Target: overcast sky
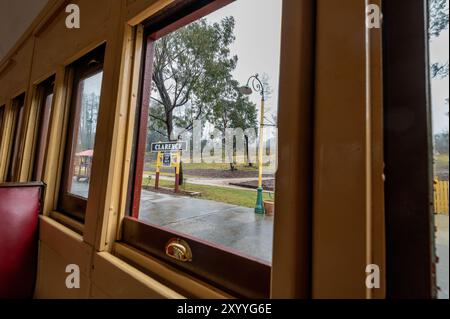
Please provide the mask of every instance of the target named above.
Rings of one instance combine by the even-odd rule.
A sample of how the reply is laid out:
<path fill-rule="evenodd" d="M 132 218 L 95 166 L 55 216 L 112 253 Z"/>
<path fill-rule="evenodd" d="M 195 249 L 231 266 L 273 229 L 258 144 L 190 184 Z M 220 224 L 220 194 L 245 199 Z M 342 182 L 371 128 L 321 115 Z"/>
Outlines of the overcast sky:
<path fill-rule="evenodd" d="M 281 37 L 281 28 L 282 0 L 238 0 L 215 12 L 206 17 L 209 22 L 218 22 L 223 18 L 227 16 L 233 16 L 235 19 L 235 35 L 236 39 L 231 48 L 232 54 L 239 57 L 237 68 L 233 73 L 234 78 L 244 85 L 250 76 L 258 73 L 261 77 L 267 73 L 270 87 L 273 92 L 266 103 L 266 117 L 271 118 L 268 113 L 276 115 L 278 103 L 278 91 Z M 260 104 L 260 96 L 257 94 L 252 94 L 251 99 L 259 108 Z"/>

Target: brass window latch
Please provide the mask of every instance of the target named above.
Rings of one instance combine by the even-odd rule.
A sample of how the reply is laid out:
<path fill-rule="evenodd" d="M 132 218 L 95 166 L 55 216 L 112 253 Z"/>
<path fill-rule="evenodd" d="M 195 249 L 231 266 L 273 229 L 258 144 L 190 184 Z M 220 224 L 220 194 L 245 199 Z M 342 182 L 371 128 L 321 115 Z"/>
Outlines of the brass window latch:
<path fill-rule="evenodd" d="M 166 245 L 165 249 L 166 255 L 172 258 L 182 262 L 188 262 L 192 261 L 192 253 L 191 249 L 187 243 L 187 242 L 183 240 L 178 238 L 176 238 L 169 240 L 169 241 Z"/>

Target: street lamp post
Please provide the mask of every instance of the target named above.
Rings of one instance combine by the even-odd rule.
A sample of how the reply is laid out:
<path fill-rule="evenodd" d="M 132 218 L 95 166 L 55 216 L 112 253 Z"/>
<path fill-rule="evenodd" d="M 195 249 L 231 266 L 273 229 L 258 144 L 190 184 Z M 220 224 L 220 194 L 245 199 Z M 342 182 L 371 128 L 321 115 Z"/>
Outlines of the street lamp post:
<path fill-rule="evenodd" d="M 253 93 L 253 91 L 260 93 L 261 97 L 261 110 L 260 123 L 259 140 L 258 163 L 258 168 L 259 172 L 258 177 L 258 183 L 257 196 L 255 208 L 255 213 L 260 214 L 264 214 L 263 195 L 263 186 L 262 182 L 263 174 L 263 159 L 264 141 L 263 137 L 264 121 L 265 94 L 264 86 L 260 79 L 258 74 L 249 77 L 246 85 L 240 88 L 240 93 L 245 95 L 249 95 Z"/>

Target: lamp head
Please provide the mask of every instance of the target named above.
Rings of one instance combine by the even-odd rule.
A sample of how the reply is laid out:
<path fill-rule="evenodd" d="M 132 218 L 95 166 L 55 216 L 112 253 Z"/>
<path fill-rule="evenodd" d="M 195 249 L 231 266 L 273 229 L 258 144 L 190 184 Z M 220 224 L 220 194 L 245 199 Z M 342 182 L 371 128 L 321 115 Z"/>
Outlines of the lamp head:
<path fill-rule="evenodd" d="M 253 91 L 248 85 L 244 86 L 243 86 L 239 88 L 239 92 L 243 95 L 250 95 L 254 92 Z"/>

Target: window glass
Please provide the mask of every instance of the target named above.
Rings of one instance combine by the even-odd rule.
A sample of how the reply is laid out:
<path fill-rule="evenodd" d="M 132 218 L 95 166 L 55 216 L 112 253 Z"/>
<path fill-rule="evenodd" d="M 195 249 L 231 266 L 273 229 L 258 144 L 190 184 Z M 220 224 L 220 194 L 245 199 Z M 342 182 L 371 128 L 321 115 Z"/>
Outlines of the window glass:
<path fill-rule="evenodd" d="M 12 182 L 17 181 L 19 165 L 20 136 L 20 133 L 22 129 L 24 112 L 24 106 L 25 94 L 21 95 L 13 100 L 12 109 L 13 114 L 12 123 L 12 136 L 11 134 L 12 142 L 10 148 L 9 161 L 6 179 L 6 182 Z"/>
<path fill-rule="evenodd" d="M 76 102 L 81 106 L 74 120 L 76 124 L 71 157 L 72 168 L 70 174 L 68 182 L 68 192 L 74 195 L 88 199 L 89 186 L 93 155 L 94 157 L 94 146 L 96 131 L 98 111 L 99 106 L 101 85 L 103 72 L 99 72 L 80 81 L 78 88 L 79 92 L 79 101 Z"/>
<path fill-rule="evenodd" d="M 106 45 L 102 45 L 85 56 L 70 66 L 74 75 L 67 136 L 65 151 L 62 180 L 58 203 L 58 209 L 64 213 L 82 222 L 84 219 L 89 191 L 90 180 L 92 172 L 92 166 L 94 155 L 94 147 L 96 134 L 97 120 L 99 110 L 103 72 L 103 62 L 105 49 Z"/>
<path fill-rule="evenodd" d="M 270 264 L 272 257 L 273 218 L 275 203 L 275 178 L 277 154 L 277 133 L 278 87 L 281 33 L 281 0 L 247 0 L 234 2 L 181 28 L 175 30 L 151 42 L 149 46 L 153 61 L 151 73 L 152 85 L 150 96 L 143 96 L 146 117 L 141 119 L 141 129 L 145 130 L 145 141 L 140 139 L 136 167 L 140 196 L 134 196 L 133 215 L 140 220 L 164 229 L 180 233 L 215 245 L 221 249 L 262 261 Z"/>
<path fill-rule="evenodd" d="M 52 108 L 53 96 L 53 78 L 48 81 L 39 87 L 37 89 L 39 95 L 40 101 L 38 108 L 37 127 L 37 131 L 35 153 L 34 157 L 33 180 L 38 181 L 42 180 L 43 168 L 44 164 L 45 154 L 50 123 L 50 117 Z"/>

